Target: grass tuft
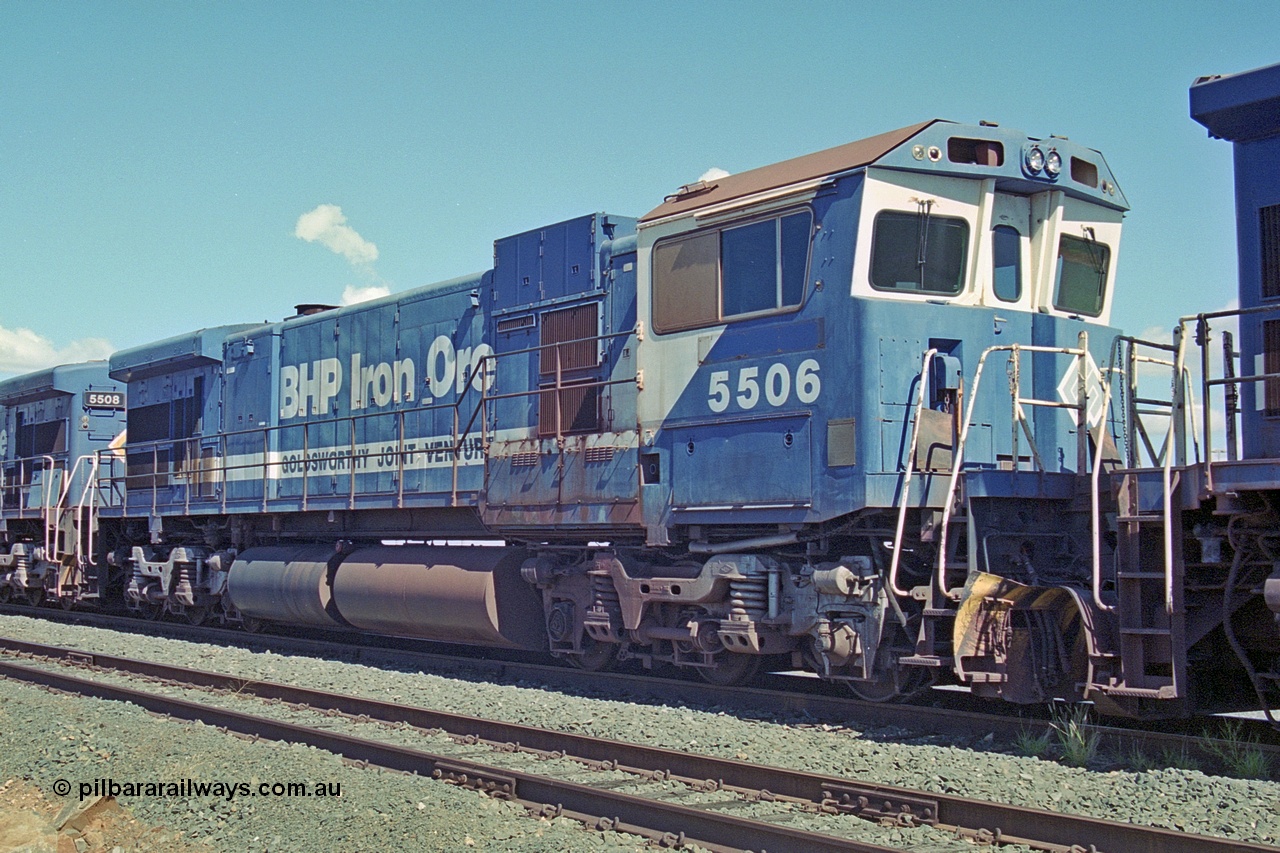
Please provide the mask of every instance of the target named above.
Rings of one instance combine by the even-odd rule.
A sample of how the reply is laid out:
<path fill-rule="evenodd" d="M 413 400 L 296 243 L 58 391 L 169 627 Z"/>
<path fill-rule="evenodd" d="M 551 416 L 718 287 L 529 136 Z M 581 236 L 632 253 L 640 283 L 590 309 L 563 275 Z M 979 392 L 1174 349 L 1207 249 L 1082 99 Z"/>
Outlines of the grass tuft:
<path fill-rule="evenodd" d="M 1014 744 L 1015 749 L 1019 755 L 1035 758 L 1043 758 L 1049 751 L 1051 744 L 1051 732 L 1047 730 L 1035 735 L 1031 730 L 1023 728 L 1017 735 Z"/>
<path fill-rule="evenodd" d="M 1188 751 L 1185 745 L 1176 750 L 1166 746 L 1161 752 L 1161 764 L 1168 768 L 1187 771 L 1196 771 L 1201 769 L 1200 762 L 1192 755 Z"/>
<path fill-rule="evenodd" d="M 1120 762 L 1126 765 L 1134 771 L 1140 773 L 1153 770 L 1158 766 L 1158 762 L 1143 750 L 1141 746 L 1135 744 L 1131 745 L 1127 754 L 1121 757 Z"/>
<path fill-rule="evenodd" d="M 1062 761 L 1070 766 L 1085 767 L 1097 757 L 1101 738 L 1099 733 L 1093 729 L 1090 719 L 1089 707 L 1081 704 L 1057 704 L 1051 709 L 1052 723 L 1052 730 L 1056 733 Z"/>
<path fill-rule="evenodd" d="M 1219 731 L 1215 737 L 1206 737 L 1202 742 L 1203 749 L 1217 758 L 1231 775 L 1244 779 L 1262 780 L 1270 777 L 1270 760 L 1260 748 L 1256 736 L 1244 734 L 1242 721 L 1235 719 L 1223 719 L 1219 725 Z"/>

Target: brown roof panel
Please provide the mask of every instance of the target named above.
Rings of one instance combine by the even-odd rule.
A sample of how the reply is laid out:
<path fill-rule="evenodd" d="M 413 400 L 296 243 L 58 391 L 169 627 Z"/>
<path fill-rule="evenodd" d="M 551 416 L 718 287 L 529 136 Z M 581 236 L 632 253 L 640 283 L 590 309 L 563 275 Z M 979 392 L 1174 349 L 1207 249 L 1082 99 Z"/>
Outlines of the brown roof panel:
<path fill-rule="evenodd" d="M 820 177 L 862 167 L 871 164 L 927 127 L 941 120 L 935 119 L 843 145 L 708 182 L 706 189 L 670 196 L 663 204 L 641 217 L 641 222 L 650 221 Z"/>

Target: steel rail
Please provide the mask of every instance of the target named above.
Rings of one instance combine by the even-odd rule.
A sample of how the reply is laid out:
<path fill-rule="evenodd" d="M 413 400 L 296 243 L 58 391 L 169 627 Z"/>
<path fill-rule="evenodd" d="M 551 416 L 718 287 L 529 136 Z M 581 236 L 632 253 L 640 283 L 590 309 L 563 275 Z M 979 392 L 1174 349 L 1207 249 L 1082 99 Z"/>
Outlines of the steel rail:
<path fill-rule="evenodd" d="M 935 793 L 891 787 L 861 780 L 846 779 L 479 718 L 194 669 L 0 638 L 0 647 L 47 658 L 89 665 L 196 687 L 227 690 L 357 717 L 442 731 L 498 747 L 508 746 L 541 753 L 556 753 L 645 777 L 672 779 L 707 790 L 727 789 L 754 797 L 809 803 L 820 809 L 880 821 L 891 820 L 904 825 L 927 824 L 954 831 L 961 836 L 1000 843 L 1017 843 L 1048 851 L 1088 849 L 1118 853 L 1190 853 L 1230 851 L 1272 851 L 1276 848 L 1155 828 Z"/>
<path fill-rule="evenodd" d="M 347 760 L 448 782 L 526 805 L 539 813 L 568 816 L 593 827 L 640 835 L 669 844 L 692 842 L 714 851 L 766 850 L 823 853 L 893 853 L 891 848 L 631 795 L 395 745 L 281 721 L 0 660 L 0 676 L 94 698 L 132 703 L 152 712 L 269 740 L 311 745 L 342 756 Z"/>
<path fill-rule="evenodd" d="M 368 645 L 372 635 L 331 631 L 340 641 L 241 631 L 208 625 L 193 626 L 179 622 L 149 621 L 94 612 L 0 604 L 0 615 L 16 615 L 193 642 L 215 643 L 310 657 L 331 657 L 340 661 L 368 662 L 371 656 L 380 659 L 372 665 L 386 665 L 386 658 L 458 672 L 501 679 L 536 679 L 564 690 L 605 688 L 627 693 L 628 700 L 727 705 L 748 713 L 804 716 L 815 721 L 867 727 L 889 726 L 902 731 L 979 738 L 992 734 L 1011 741 L 1026 733 L 1042 734 L 1051 730 L 1051 721 L 1042 717 L 968 709 L 978 703 L 962 693 L 938 692 L 939 704 L 875 703 L 857 699 L 833 685 L 811 678 L 774 673 L 758 677 L 756 686 L 718 686 L 703 682 L 618 671 L 589 672 L 552 663 L 478 657 L 399 647 L 397 638 L 384 638 L 391 646 Z M 1224 745 L 1212 737 L 1100 724 L 1089 727 L 1120 753 L 1136 749 L 1152 756 L 1196 750 L 1198 744 Z M 1264 721 L 1245 718 L 1233 721 L 1241 726 L 1240 736 L 1256 741 L 1256 747 L 1280 764 L 1280 749 L 1276 730 Z M 1190 725 L 1209 723 L 1205 718 L 1196 718 Z"/>

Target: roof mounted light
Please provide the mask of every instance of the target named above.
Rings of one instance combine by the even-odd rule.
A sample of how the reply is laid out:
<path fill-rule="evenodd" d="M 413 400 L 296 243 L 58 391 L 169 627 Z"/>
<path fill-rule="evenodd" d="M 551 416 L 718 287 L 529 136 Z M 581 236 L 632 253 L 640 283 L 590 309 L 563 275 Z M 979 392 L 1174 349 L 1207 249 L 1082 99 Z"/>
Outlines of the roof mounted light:
<path fill-rule="evenodd" d="M 1043 150 L 1038 146 L 1032 146 L 1026 152 L 1024 158 L 1024 167 L 1027 172 L 1034 175 L 1041 173 L 1045 166 L 1045 156 Z"/>
<path fill-rule="evenodd" d="M 1061 172 L 1063 164 L 1061 155 L 1055 150 L 1051 149 L 1045 157 L 1045 163 L 1044 167 L 1046 174 L 1055 179 Z"/>

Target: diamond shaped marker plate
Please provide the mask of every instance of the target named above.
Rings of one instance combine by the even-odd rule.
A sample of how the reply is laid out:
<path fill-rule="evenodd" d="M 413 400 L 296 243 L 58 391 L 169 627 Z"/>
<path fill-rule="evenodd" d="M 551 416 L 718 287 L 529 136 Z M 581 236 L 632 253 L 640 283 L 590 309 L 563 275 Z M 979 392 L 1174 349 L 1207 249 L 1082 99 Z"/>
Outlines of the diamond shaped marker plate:
<path fill-rule="evenodd" d="M 1097 427 L 1102 421 L 1104 413 L 1104 400 L 1105 390 L 1102 384 L 1101 373 L 1091 354 L 1086 354 L 1085 359 L 1087 363 L 1086 372 L 1087 394 L 1088 400 L 1087 419 L 1089 427 Z M 1081 358 L 1072 360 L 1057 388 L 1058 396 L 1067 404 L 1078 404 L 1077 388 Z"/>

